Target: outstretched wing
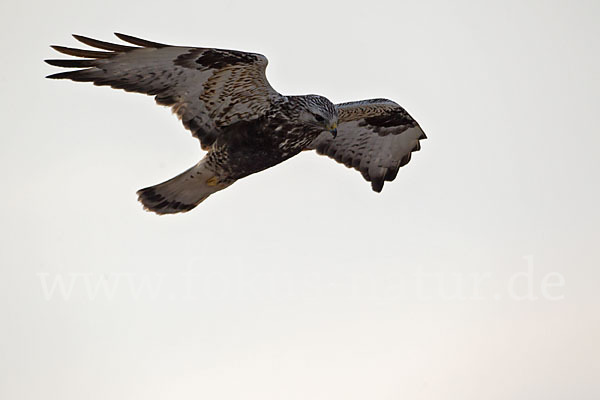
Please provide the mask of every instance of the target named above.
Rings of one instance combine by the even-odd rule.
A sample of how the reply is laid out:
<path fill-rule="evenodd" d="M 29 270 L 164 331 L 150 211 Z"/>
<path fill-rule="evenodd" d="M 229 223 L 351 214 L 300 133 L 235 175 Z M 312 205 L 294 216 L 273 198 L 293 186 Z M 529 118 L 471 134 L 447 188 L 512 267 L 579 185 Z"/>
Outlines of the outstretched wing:
<path fill-rule="evenodd" d="M 85 59 L 46 60 L 47 63 L 55 66 L 80 69 L 51 75 L 47 78 L 92 82 L 96 85 L 108 85 L 112 87 L 155 96 L 158 104 L 170 106 L 181 119 L 185 127 L 200 140 L 203 148 L 207 149 L 212 145 L 224 127 L 239 121 L 256 119 L 266 112 L 273 98 L 282 96 L 271 87 L 266 78 L 265 71 L 268 61 L 260 54 L 218 49 L 170 46 L 116 33 L 117 37 L 135 46 L 109 43 L 77 35 L 72 35 L 80 42 L 106 51 L 83 50 L 57 46 L 51 46 L 59 52 Z"/>
<path fill-rule="evenodd" d="M 391 181 L 395 179 L 399 169 L 410 161 L 412 152 L 420 150 L 419 140 L 427 138 L 416 121 L 401 107 L 393 101 L 385 99 L 373 99 L 346 103 L 337 104 L 338 116 L 337 136 L 333 138 L 330 133 L 324 131 L 308 148 L 315 149 L 320 154 L 326 155 L 341 163 L 360 171 L 365 179 L 371 182 L 372 189 L 377 192 L 381 191 L 385 181 Z"/>

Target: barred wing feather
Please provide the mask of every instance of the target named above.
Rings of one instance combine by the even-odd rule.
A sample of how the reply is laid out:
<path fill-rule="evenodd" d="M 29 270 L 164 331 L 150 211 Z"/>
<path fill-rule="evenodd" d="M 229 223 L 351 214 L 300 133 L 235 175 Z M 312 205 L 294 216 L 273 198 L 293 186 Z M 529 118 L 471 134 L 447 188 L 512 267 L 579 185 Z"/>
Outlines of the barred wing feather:
<path fill-rule="evenodd" d="M 335 105 L 338 111 L 338 130 L 337 137 L 333 138 L 328 132 L 321 134 L 308 148 L 314 149 L 320 154 L 329 156 L 335 160 L 361 172 L 364 178 L 371 183 L 373 191 L 381 192 L 385 181 L 391 181 L 395 179 L 399 169 L 410 161 L 412 152 L 420 150 L 420 140 L 427 138 L 418 124 L 405 110 L 393 101 L 385 99 L 373 99 L 344 103 Z"/>

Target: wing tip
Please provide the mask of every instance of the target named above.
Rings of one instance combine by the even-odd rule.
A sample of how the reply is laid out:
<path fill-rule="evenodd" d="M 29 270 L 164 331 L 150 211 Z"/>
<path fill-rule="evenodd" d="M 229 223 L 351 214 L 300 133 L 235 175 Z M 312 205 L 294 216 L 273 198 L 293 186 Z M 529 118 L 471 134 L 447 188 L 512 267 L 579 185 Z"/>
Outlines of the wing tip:
<path fill-rule="evenodd" d="M 383 176 L 381 178 L 373 179 L 371 181 L 371 186 L 373 191 L 377 193 L 379 193 L 382 191 L 384 184 L 385 180 Z"/>
<path fill-rule="evenodd" d="M 137 48 L 135 47 L 107 42 L 81 35 L 75 34 L 71 35 L 78 41 L 85 44 L 99 49 L 111 51 L 116 52 L 126 52 Z"/>
<path fill-rule="evenodd" d="M 74 81 L 81 82 L 92 81 L 93 77 L 90 76 L 89 72 L 93 70 L 93 68 L 87 68 L 85 69 L 79 69 L 70 71 L 55 73 L 56 74 L 47 75 L 46 78 L 51 79 L 69 79 Z"/>
<path fill-rule="evenodd" d="M 64 72 L 56 73 L 45 76 L 45 78 L 50 79 L 69 79 L 68 75 L 73 73 L 70 71 L 68 72 Z"/>
<path fill-rule="evenodd" d="M 408 164 L 411 160 L 413 152 L 418 152 L 421 148 L 419 140 L 426 139 L 425 133 L 422 133 L 411 150 L 405 155 L 401 159 L 397 166 L 393 168 L 387 168 L 384 174 L 380 176 L 374 177 L 369 176 L 369 178 L 365 177 L 366 181 L 371 181 L 371 185 L 374 192 L 380 193 L 382 190 L 385 182 L 390 182 L 395 180 L 399 172 L 400 168 Z"/>
<path fill-rule="evenodd" d="M 116 37 L 128 43 L 133 44 L 139 46 L 153 48 L 158 48 L 167 47 L 168 45 L 160 43 L 150 41 L 132 36 L 125 34 L 117 32 L 113 32 Z"/>
<path fill-rule="evenodd" d="M 109 58 L 111 57 L 116 53 L 112 52 L 102 51 L 86 50 L 73 48 L 62 46 L 54 45 L 49 46 L 56 51 L 60 53 L 69 55 L 77 57 L 90 58 L 98 59 L 105 58 Z"/>
<path fill-rule="evenodd" d="M 68 68 L 82 68 L 93 67 L 97 65 L 97 60 L 89 59 L 47 59 L 43 61 L 50 65 L 59 67 Z"/>

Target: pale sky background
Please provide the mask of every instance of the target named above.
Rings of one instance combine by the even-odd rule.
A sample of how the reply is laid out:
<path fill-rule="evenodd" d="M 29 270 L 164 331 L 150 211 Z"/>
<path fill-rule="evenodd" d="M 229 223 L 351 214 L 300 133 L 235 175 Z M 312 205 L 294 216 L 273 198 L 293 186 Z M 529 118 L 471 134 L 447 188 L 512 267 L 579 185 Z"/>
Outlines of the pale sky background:
<path fill-rule="evenodd" d="M 0 136 L 0 244 L 0 399 L 171 399 L 343 400 L 423 399 L 600 399 L 600 190 L 599 131 L 600 87 L 600 3 L 596 1 L 306 1 L 289 3 L 270 1 L 98 1 L 43 1 L 0 4 L 2 63 L 0 95 L 3 130 Z M 58 57 L 49 44 L 75 46 L 71 32 L 111 41 L 115 31 L 173 44 L 240 49 L 263 53 L 271 60 L 266 74 L 274 87 L 283 94 L 319 93 L 336 102 L 384 96 L 399 102 L 418 120 L 429 137 L 396 179 L 376 195 L 358 173 L 317 154 L 303 154 L 277 167 L 242 180 L 185 215 L 159 217 L 142 210 L 134 191 L 174 176 L 195 163 L 202 155 L 197 142 L 165 108 L 156 107 L 152 98 L 84 84 L 46 80 L 43 76 L 58 71 L 41 60 Z"/>

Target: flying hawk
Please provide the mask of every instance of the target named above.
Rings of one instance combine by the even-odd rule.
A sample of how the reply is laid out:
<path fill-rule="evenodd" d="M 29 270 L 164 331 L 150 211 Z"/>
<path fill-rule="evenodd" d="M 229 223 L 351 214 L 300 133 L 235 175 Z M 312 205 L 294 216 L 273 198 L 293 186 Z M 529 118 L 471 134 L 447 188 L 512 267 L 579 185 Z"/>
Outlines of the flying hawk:
<path fill-rule="evenodd" d="M 48 76 L 47 78 L 89 82 L 154 96 L 158 104 L 171 107 L 207 153 L 198 164 L 168 181 L 138 191 L 139 199 L 146 209 L 162 215 L 189 211 L 212 194 L 229 186 L 237 180 L 280 163 L 304 150 L 314 150 L 359 171 L 377 193 L 381 191 L 385 182 L 394 180 L 400 167 L 409 162 L 412 152 L 420 149 L 419 140 L 427 138 L 416 121 L 399 105 L 388 99 L 376 99 L 334 104 L 324 97 L 316 95 L 283 96 L 271 87 L 265 75 L 267 60 L 263 55 L 239 51 L 208 48 L 170 46 L 116 33 L 117 38 L 135 46 L 109 43 L 74 34 L 75 40 L 104 51 L 78 49 L 52 45 L 55 51 L 84 59 L 45 60 L 50 65 L 77 69 Z"/>

